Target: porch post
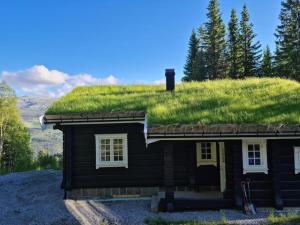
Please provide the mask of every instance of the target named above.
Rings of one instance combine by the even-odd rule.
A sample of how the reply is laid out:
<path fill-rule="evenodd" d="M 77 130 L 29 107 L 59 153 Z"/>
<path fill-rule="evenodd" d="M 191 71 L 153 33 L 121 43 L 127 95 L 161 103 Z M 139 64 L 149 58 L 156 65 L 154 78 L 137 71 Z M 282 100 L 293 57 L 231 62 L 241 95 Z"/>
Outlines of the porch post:
<path fill-rule="evenodd" d="M 174 170 L 173 165 L 174 167 L 173 158 L 173 143 L 166 142 L 164 145 L 164 180 L 165 190 L 166 210 L 169 211 L 173 211 L 174 209 Z"/>
<path fill-rule="evenodd" d="M 280 159 L 279 161 L 280 155 L 280 147 L 275 143 L 271 141 L 269 141 L 268 144 L 270 143 L 271 158 L 271 162 L 272 182 L 273 193 L 274 203 L 274 207 L 278 210 L 282 210 L 283 208 L 283 202 L 280 189 Z"/>
<path fill-rule="evenodd" d="M 237 209 L 242 209 L 243 204 L 242 201 L 242 196 L 241 183 L 243 171 L 242 158 L 242 141 L 238 140 L 240 141 L 234 141 L 232 142 L 233 160 L 233 167 L 234 185 L 235 205 Z"/>

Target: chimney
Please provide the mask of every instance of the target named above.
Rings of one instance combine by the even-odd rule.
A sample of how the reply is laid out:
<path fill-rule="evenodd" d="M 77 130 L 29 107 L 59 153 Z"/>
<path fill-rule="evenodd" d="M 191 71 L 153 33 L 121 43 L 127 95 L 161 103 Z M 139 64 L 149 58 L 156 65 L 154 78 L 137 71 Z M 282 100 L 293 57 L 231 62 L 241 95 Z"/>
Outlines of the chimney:
<path fill-rule="evenodd" d="M 166 84 L 166 90 L 169 91 L 174 91 L 175 87 L 175 73 L 174 69 L 167 69 L 165 70 Z"/>

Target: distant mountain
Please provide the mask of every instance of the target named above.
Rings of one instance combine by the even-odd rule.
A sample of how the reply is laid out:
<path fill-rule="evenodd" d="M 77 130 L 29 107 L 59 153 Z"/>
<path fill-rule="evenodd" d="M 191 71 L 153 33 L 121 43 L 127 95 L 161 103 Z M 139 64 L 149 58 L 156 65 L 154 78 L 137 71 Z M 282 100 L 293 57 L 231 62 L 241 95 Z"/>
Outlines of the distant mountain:
<path fill-rule="evenodd" d="M 32 145 L 35 152 L 36 153 L 44 149 L 48 150 L 50 154 L 61 153 L 62 151 L 62 132 L 58 130 L 54 130 L 51 128 L 44 130 L 41 129 L 39 121 L 39 117 L 44 114 L 47 108 L 52 102 L 56 100 L 55 98 L 45 97 L 31 97 L 25 96 L 18 98 L 18 103 L 21 113 L 23 119 L 25 124 L 28 128 L 31 136 L 32 141 Z"/>

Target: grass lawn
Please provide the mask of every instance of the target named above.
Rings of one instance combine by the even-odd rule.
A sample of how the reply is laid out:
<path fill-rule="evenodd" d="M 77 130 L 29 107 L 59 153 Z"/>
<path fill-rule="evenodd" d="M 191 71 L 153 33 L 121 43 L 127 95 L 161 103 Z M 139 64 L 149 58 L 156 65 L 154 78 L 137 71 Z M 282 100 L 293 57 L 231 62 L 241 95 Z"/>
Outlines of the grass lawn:
<path fill-rule="evenodd" d="M 267 220 L 268 220 L 268 225 L 300 225 L 300 217 L 299 213 L 293 212 L 291 212 L 285 215 L 275 216 L 275 215 L 271 213 Z"/>
<path fill-rule="evenodd" d="M 206 222 L 190 221 L 179 221 L 173 222 L 175 221 L 169 221 L 162 219 L 149 219 L 144 222 L 148 225 L 227 225 L 229 224 L 234 225 L 234 223 L 228 221 L 225 216 L 219 221 L 210 221 Z M 272 213 L 268 216 L 267 221 L 262 225 L 300 225 L 300 217 L 299 213 L 295 212 L 289 212 L 289 213 L 282 215 L 274 215 L 274 213 Z"/>
<path fill-rule="evenodd" d="M 181 83 L 176 85 L 176 89 L 174 93 L 167 92 L 164 85 L 134 85 L 112 86 L 102 86 L 78 87 L 68 94 L 57 101 L 49 107 L 46 113 L 47 115 L 70 114 L 77 114 L 118 111 L 131 111 L 142 110 L 147 111 L 148 120 L 150 126 L 154 124 L 172 124 L 176 123 L 185 124 L 197 123 L 208 124 L 213 124 L 220 123 L 227 124 L 231 123 L 240 124 L 244 123 L 265 124 L 300 124 L 300 83 L 294 81 L 277 78 L 252 78 L 244 80 L 221 80 L 201 82 Z"/>
<path fill-rule="evenodd" d="M 222 221 L 214 221 L 206 222 L 188 221 L 176 221 L 178 222 L 164 220 L 162 219 L 158 219 L 156 220 L 147 220 L 144 222 L 148 225 L 227 225 L 229 224 L 226 220 Z"/>

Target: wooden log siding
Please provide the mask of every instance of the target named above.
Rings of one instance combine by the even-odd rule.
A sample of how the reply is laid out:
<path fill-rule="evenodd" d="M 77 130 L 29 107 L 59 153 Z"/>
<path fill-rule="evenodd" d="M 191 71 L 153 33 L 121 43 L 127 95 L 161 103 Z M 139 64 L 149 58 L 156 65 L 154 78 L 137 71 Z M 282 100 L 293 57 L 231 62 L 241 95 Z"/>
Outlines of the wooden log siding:
<path fill-rule="evenodd" d="M 93 188 L 116 187 L 154 187 L 163 186 L 163 147 L 157 143 L 155 143 L 146 148 L 142 124 L 108 124 L 106 125 L 86 125 L 74 126 L 73 135 L 73 165 L 72 172 L 73 188 Z M 112 133 L 128 133 L 128 168 L 102 168 L 96 169 L 95 163 L 96 159 L 95 134 L 109 134 Z"/>
<path fill-rule="evenodd" d="M 242 142 L 240 141 L 233 141 L 232 143 L 231 141 L 230 149 L 233 153 L 233 172 L 234 190 L 234 194 L 235 204 L 236 208 L 241 209 L 242 207 L 242 196 L 241 183 L 243 170 L 242 159 Z"/>
<path fill-rule="evenodd" d="M 274 207 L 279 210 L 282 210 L 283 208 L 283 202 L 281 193 L 280 188 L 280 148 L 272 142 L 269 142 L 267 147 L 270 149 L 271 155 L 271 170 L 268 172 L 271 172 L 272 176 L 273 197 L 274 203 Z"/>
<path fill-rule="evenodd" d="M 64 164 L 65 172 L 65 189 L 67 190 L 71 190 L 73 181 L 72 183 L 73 161 L 73 128 L 71 127 L 66 127 L 64 130 L 64 140 L 65 146 L 64 144 L 65 150 L 64 148 L 65 154 L 65 166 Z"/>
<path fill-rule="evenodd" d="M 164 142 L 159 142 L 151 144 L 146 148 L 142 124 L 109 124 L 105 125 L 89 125 L 63 126 L 62 129 L 64 133 L 64 176 L 63 183 L 64 189 L 114 187 L 132 187 L 136 186 L 143 187 L 162 187 L 165 185 L 164 176 Z M 242 199 L 240 181 L 243 179 L 250 178 L 253 198 L 257 206 L 274 206 L 274 196 L 281 196 L 284 206 L 300 206 L 300 174 L 295 174 L 294 161 L 294 146 L 300 146 L 300 139 L 278 140 L 267 140 L 267 147 L 269 174 L 258 173 L 254 173 L 243 175 L 242 166 L 242 142 L 239 140 L 225 140 L 226 173 L 226 190 L 224 194 L 224 199 L 235 199 L 236 206 L 241 207 Z M 108 133 L 128 133 L 128 164 L 129 168 L 95 168 L 95 143 L 94 134 L 105 134 Z M 190 186 L 194 169 L 190 164 L 195 162 L 195 145 L 196 141 L 174 141 L 173 158 L 174 167 L 173 170 L 173 186 Z M 281 202 L 277 200 L 275 206 L 279 207 Z M 276 153 L 271 151 L 275 149 Z"/>
<path fill-rule="evenodd" d="M 165 143 L 164 144 L 164 179 L 165 191 L 166 209 L 169 211 L 173 211 L 174 207 L 173 203 L 174 199 L 174 159 L 173 161 L 174 156 L 173 151 L 174 153 L 173 147 L 173 143 L 167 142 Z"/>
<path fill-rule="evenodd" d="M 280 172 L 280 179 L 279 183 L 280 193 L 281 194 L 284 207 L 299 207 L 300 203 L 300 174 L 295 174 L 294 155 L 294 146 L 300 146 L 300 142 L 299 138 L 294 140 L 271 140 L 267 142 L 269 143 L 279 151 L 279 162 L 277 166 Z"/>

